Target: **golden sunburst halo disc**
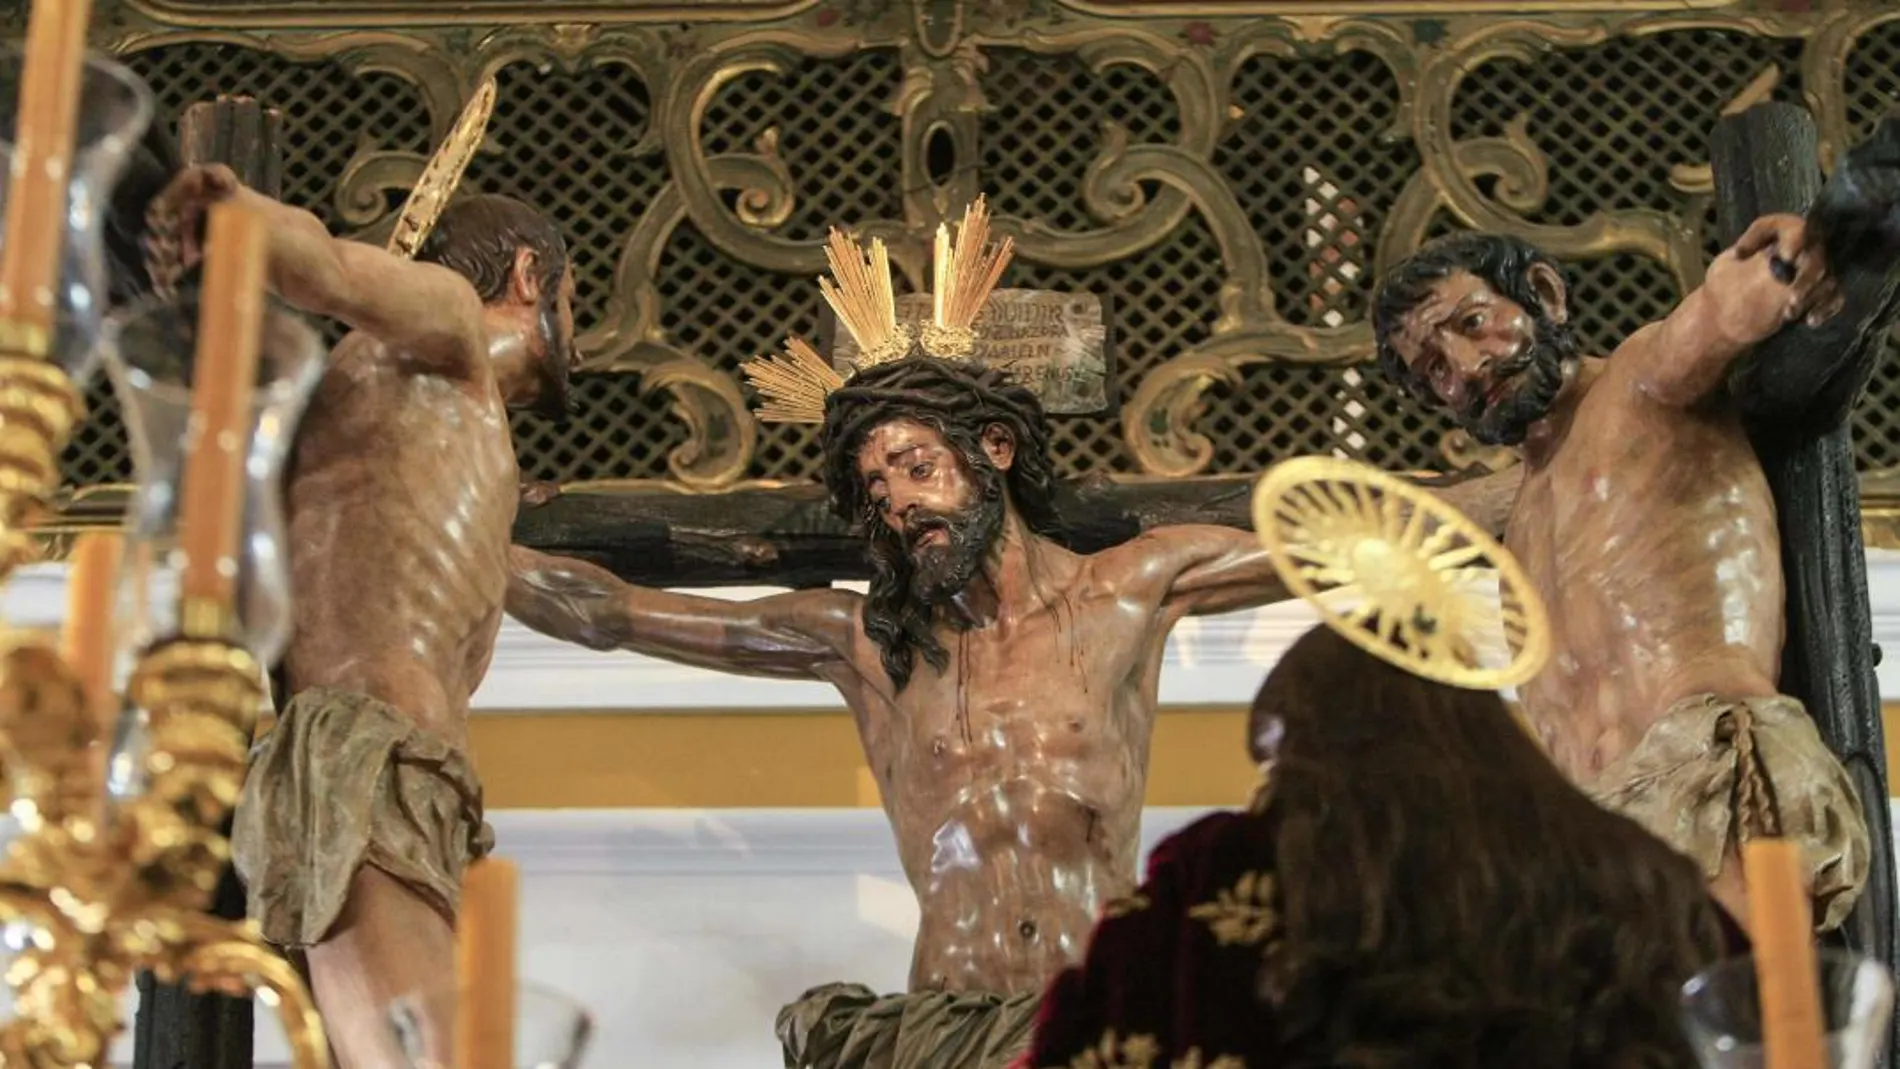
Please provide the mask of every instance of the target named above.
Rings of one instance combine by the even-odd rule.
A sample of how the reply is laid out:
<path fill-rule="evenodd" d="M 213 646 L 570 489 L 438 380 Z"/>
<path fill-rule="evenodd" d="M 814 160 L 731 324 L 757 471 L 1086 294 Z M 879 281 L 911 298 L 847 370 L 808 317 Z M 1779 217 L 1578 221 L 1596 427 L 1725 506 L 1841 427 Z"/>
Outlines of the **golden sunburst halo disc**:
<path fill-rule="evenodd" d="M 1314 606 L 1324 622 L 1365 650 L 1414 674 L 1453 686 L 1492 690 L 1518 685 L 1534 677 L 1549 659 L 1551 638 L 1547 611 L 1515 556 L 1462 513 L 1428 491 L 1357 462 L 1329 457 L 1302 457 L 1275 465 L 1257 483 L 1252 503 L 1255 531 L 1288 590 Z M 1475 651 L 1487 627 L 1502 630 L 1509 658 L 1501 667 L 1485 666 Z M 1485 589 L 1493 572 L 1497 578 L 1495 599 Z M 1357 604 L 1346 608 L 1340 595 L 1357 594 Z"/>

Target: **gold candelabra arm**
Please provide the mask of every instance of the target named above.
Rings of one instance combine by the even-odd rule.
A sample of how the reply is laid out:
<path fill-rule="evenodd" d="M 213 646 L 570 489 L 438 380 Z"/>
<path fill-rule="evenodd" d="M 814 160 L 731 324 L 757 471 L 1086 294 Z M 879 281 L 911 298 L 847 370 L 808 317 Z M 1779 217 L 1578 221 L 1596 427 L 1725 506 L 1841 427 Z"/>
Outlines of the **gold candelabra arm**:
<path fill-rule="evenodd" d="M 60 367 L 45 358 L 45 336 L 34 337 L 16 324 L 0 322 L 0 580 L 37 555 L 29 529 L 30 511 L 54 491 L 59 480 L 58 457 L 72 429 L 84 413 L 83 399 Z"/>
<path fill-rule="evenodd" d="M 152 746 L 146 765 L 151 778 L 148 795 L 178 807 L 191 823 L 215 829 L 234 804 L 245 776 L 248 748 L 263 695 L 261 671 L 245 649 L 222 641 L 189 638 L 163 643 L 144 654 L 131 681 L 130 694 L 150 714 Z"/>
<path fill-rule="evenodd" d="M 0 737 L 4 737 L 15 805 L 27 833 L 62 825 L 73 819 L 89 821 L 100 797 L 103 773 L 95 749 L 99 731 L 80 680 L 54 647 L 31 635 L 0 644 Z"/>
<path fill-rule="evenodd" d="M 0 1064 L 10 1069 L 15 1065 L 62 1067 L 98 1065 L 104 1061 L 111 1039 L 123 1026 L 119 996 L 127 976 L 107 962 L 94 961 L 87 938 L 67 924 L 51 928 L 35 928 L 33 943 L 15 959 L 7 973 L 18 1015 L 0 1034 Z"/>
<path fill-rule="evenodd" d="M 17 924 L 39 930 L 48 929 L 58 922 L 58 913 L 47 900 L 44 888 L 22 880 L 12 879 L 14 875 L 11 871 L 0 871 L 0 879 L 6 879 L 5 885 L 0 885 L 0 926 Z M 13 869 L 10 861 L 6 869 Z"/>

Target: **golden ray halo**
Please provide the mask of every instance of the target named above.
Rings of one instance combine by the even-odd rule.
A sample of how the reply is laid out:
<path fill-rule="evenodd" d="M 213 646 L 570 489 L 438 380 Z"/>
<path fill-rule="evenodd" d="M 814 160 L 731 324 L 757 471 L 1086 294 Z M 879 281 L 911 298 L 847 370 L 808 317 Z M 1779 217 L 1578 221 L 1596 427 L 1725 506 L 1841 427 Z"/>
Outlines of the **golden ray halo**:
<path fill-rule="evenodd" d="M 1253 500 L 1254 529 L 1290 592 L 1313 604 L 1326 623 L 1361 648 L 1414 674 L 1457 687 L 1494 690 L 1527 682 L 1543 668 L 1552 650 L 1548 613 L 1516 557 L 1463 514 L 1431 493 L 1357 462 L 1327 457 L 1302 457 L 1274 466 L 1257 483 Z M 1484 618 L 1483 598 L 1464 588 L 1494 569 L 1498 577 L 1497 621 L 1502 625 L 1511 658 L 1502 668 L 1486 667 L 1477 660 L 1474 629 Z M 1358 606 L 1343 610 L 1332 596 L 1346 590 L 1359 595 Z"/>
<path fill-rule="evenodd" d="M 483 81 L 464 108 L 448 136 L 431 158 L 403 206 L 386 247 L 389 252 L 408 259 L 414 257 L 450 201 L 468 165 L 482 141 L 496 101 L 497 85 L 492 76 Z"/>
<path fill-rule="evenodd" d="M 942 359 L 969 359 L 977 340 L 976 322 L 1014 254 L 1013 238 L 991 239 L 987 199 L 980 194 L 965 210 L 953 243 L 948 226 L 939 226 L 933 248 L 933 314 L 913 339 L 910 329 L 898 321 L 887 251 L 882 240 L 872 239 L 868 245 L 834 227 L 825 245 L 831 276 L 819 278 L 821 294 L 859 345 L 858 370 L 908 357 L 916 340 L 926 356 Z M 758 356 L 741 364 L 741 371 L 760 397 L 756 418 L 762 422 L 823 423 L 825 398 L 845 381 L 809 343 L 793 335 L 779 353 Z"/>

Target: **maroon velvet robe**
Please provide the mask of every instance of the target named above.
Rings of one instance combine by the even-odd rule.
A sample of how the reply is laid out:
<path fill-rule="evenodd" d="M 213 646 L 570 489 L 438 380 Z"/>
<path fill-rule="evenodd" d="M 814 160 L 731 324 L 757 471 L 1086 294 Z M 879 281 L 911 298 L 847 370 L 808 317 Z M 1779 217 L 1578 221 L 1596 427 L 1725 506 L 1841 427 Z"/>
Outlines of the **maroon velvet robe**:
<path fill-rule="evenodd" d="M 1132 896 L 1109 904 L 1097 926 L 1083 965 L 1062 972 L 1048 988 L 1035 1036 L 1027 1053 L 1011 1069 L 1270 1069 L 1280 1063 L 1274 1007 L 1262 997 L 1263 966 L 1279 939 L 1273 840 L 1267 819 L 1252 812 L 1221 812 L 1202 819 L 1159 844 L 1151 857 L 1148 880 Z M 1747 953 L 1747 940 L 1723 915 L 1729 953 Z"/>
<path fill-rule="evenodd" d="M 1245 812 L 1225 812 L 1207 816 L 1160 843 L 1151 856 L 1148 881 L 1129 897 L 1110 904 L 1096 928 L 1084 964 L 1061 973 L 1048 989 L 1035 1039 L 1017 1069 L 1081 1066 L 1090 1069 L 1256 1069 L 1271 1065 L 1275 1033 L 1272 1008 L 1260 998 L 1262 963 L 1278 925 L 1273 910 L 1272 843 L 1266 820 Z"/>

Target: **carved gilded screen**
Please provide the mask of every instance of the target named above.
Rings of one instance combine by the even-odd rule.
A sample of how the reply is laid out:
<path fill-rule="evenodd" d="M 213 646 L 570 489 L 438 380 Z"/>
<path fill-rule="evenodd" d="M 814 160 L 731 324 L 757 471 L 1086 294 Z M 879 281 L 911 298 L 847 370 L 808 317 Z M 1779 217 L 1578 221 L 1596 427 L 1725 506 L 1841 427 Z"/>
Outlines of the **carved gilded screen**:
<path fill-rule="evenodd" d="M 1116 3 L 1075 0 L 846 0 L 765 4 L 254 3 L 243 0 L 101 0 L 100 40 L 155 86 L 167 123 L 197 99 L 248 93 L 284 111 L 285 194 L 341 231 L 379 239 L 430 149 L 484 73 L 497 74 L 499 103 L 465 187 L 516 195 L 555 213 L 573 245 L 587 374 L 577 378 L 578 410 L 564 426 L 522 417 L 516 427 L 525 477 L 564 480 L 674 479 L 699 488 L 815 476 L 812 429 L 753 423 L 737 364 L 818 323 L 819 242 L 831 222 L 883 234 L 914 286 L 929 232 L 983 190 L 1020 247 L 1008 285 L 1101 293 L 1113 316 L 1121 419 L 1059 419 L 1054 444 L 1067 472 L 1175 474 L 1255 470 L 1289 454 L 1340 452 L 1393 468 L 1445 468 L 1448 427 L 1404 404 L 1370 367 L 1366 306 L 1375 272 L 1431 234 L 1459 227 L 1501 228 L 1532 238 L 1567 260 L 1585 338 L 1600 351 L 1674 302 L 1713 250 L 1706 137 L 1724 107 L 1762 97 L 1805 102 L 1816 111 L 1831 153 L 1900 101 L 1900 7 L 1773 1 L 1710 4 L 1555 3 L 1509 19 L 1457 13 L 1455 3 Z M 104 392 L 65 460 L 76 484 L 124 481 L 130 468 L 116 414 Z M 1857 419 L 1863 467 L 1900 466 L 1900 363 L 1887 361 Z"/>

